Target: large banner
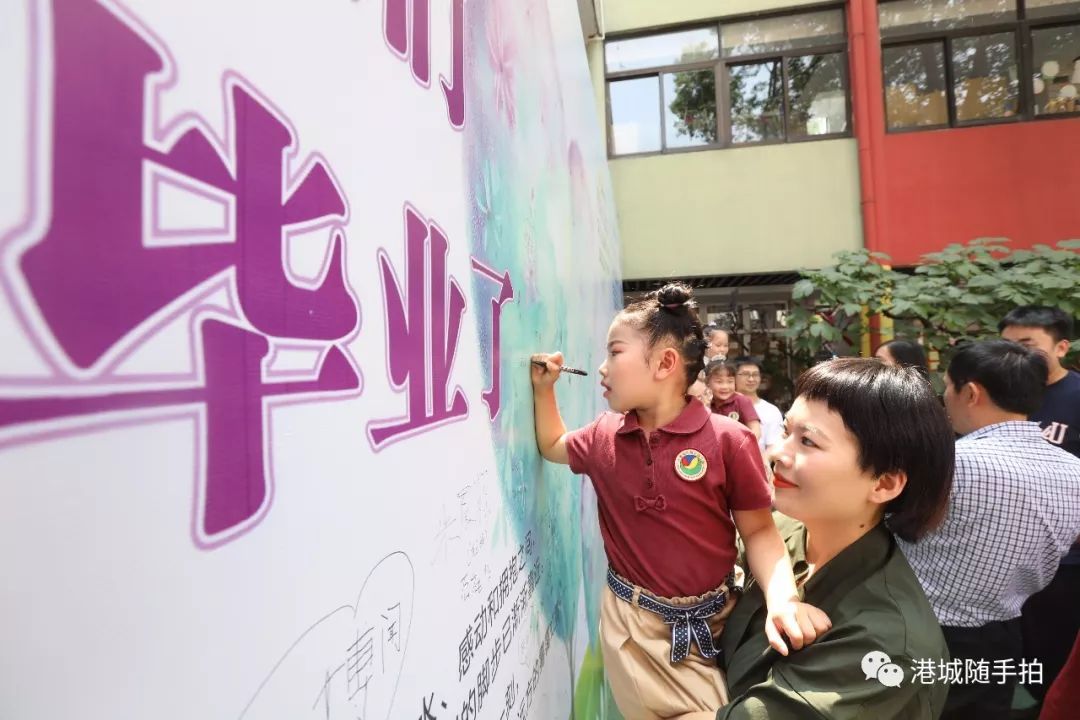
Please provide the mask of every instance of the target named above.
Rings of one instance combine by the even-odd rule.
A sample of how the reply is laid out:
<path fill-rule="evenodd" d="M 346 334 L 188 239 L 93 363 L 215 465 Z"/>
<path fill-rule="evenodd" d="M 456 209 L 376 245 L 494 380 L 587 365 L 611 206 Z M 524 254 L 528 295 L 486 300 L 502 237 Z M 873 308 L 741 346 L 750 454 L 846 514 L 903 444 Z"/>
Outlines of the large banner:
<path fill-rule="evenodd" d="M 599 366 L 607 324 L 620 303 L 618 250 L 604 156 L 574 0 L 4 0 L 0 36 L 0 502 L 0 719 L 347 719 L 597 718 L 614 716 L 596 646 L 598 599 L 605 567 L 591 488 L 564 468 L 543 464 L 535 450 L 528 355 L 557 347 L 579 368 Z M 590 420 L 602 406 L 594 376 L 559 382 L 560 401 L 571 427 Z"/>

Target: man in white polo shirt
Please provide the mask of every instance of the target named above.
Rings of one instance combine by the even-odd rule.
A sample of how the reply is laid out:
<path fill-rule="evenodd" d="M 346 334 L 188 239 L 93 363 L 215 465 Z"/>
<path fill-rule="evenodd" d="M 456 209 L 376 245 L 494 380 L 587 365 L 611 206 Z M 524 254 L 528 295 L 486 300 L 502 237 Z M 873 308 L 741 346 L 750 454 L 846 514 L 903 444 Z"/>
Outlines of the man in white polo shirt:
<path fill-rule="evenodd" d="M 781 412 L 775 405 L 759 397 L 758 392 L 761 382 L 761 364 L 756 360 L 746 357 L 735 360 L 735 372 L 736 391 L 750 399 L 761 423 L 761 433 L 759 441 L 762 450 L 766 451 L 772 446 L 780 442 L 783 434 L 783 417 Z"/>

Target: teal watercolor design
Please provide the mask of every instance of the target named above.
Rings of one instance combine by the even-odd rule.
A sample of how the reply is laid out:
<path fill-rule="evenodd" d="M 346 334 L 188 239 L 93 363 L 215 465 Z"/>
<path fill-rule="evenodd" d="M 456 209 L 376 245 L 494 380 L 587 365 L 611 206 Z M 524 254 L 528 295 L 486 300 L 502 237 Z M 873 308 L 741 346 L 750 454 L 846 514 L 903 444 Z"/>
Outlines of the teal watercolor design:
<path fill-rule="evenodd" d="M 500 487 L 507 512 L 497 533 L 517 545 L 531 531 L 545 569 L 537 595 L 545 619 L 570 650 L 570 676 L 575 697 L 605 700 L 575 703 L 570 715 L 617 718 L 598 658 L 599 603 L 607 565 L 597 523 L 596 497 L 588 480 L 542 460 L 536 450 L 528 359 L 533 352 L 563 350 L 569 364 L 590 370 L 589 378 L 563 376 L 556 387 L 560 405 L 567 427 L 581 427 L 605 409 L 595 370 L 603 360 L 607 327 L 621 304 L 620 260 L 609 180 L 580 31 L 576 24 L 553 31 L 550 9 L 544 0 L 475 0 L 467 5 L 466 179 L 471 254 L 498 272 L 510 271 L 516 298 L 503 306 L 501 321 L 502 404 L 491 430 Z M 481 346 L 490 344 L 492 283 L 473 277 L 472 301 Z M 582 596 L 590 636 L 581 678 L 574 678 L 575 628 Z M 491 378 L 490 358 L 483 352 L 485 377 Z"/>

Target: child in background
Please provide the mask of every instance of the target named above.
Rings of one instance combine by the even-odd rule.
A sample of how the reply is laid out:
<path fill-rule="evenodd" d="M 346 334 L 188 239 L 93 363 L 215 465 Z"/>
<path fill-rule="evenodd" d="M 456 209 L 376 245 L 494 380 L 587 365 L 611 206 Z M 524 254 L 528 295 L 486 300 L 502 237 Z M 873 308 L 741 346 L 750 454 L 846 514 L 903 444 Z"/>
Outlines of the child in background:
<path fill-rule="evenodd" d="M 706 366 L 710 361 L 719 360 L 725 360 L 729 352 L 730 346 L 730 337 L 728 331 L 717 326 L 711 324 L 705 328 L 704 337 L 706 344 L 704 355 Z"/>
<path fill-rule="evenodd" d="M 711 405 L 712 395 L 707 385 L 704 369 L 698 375 L 694 383 L 692 383 L 687 393 L 691 397 L 700 401 L 708 407 Z"/>
<path fill-rule="evenodd" d="M 605 669 L 619 709 L 628 720 L 712 716 L 728 699 L 714 641 L 737 600 L 735 532 L 745 544 L 748 565 L 765 589 L 768 619 L 764 627 L 771 646 L 782 655 L 789 654 L 781 631 L 796 650 L 813 641 L 831 625 L 822 611 L 799 602 L 789 557 L 770 513 L 771 498 L 756 439 L 750 431 L 686 395 L 701 369 L 705 344 L 690 288 L 674 282 L 620 311 L 608 330 L 606 359 L 598 373 L 611 409 L 583 428 L 568 432 L 559 413 L 554 388 L 564 361 L 561 353 L 533 355 L 543 366 L 532 365 L 536 441 L 542 457 L 590 477 L 597 493 L 600 528 L 609 562 L 608 585 L 602 600 L 600 634 Z"/>
<path fill-rule="evenodd" d="M 761 428 L 760 419 L 750 399 L 736 392 L 736 372 L 734 366 L 720 360 L 710 362 L 705 371 L 707 384 L 712 396 L 710 408 L 713 412 L 741 423 L 750 429 L 757 438 L 761 438 Z"/>

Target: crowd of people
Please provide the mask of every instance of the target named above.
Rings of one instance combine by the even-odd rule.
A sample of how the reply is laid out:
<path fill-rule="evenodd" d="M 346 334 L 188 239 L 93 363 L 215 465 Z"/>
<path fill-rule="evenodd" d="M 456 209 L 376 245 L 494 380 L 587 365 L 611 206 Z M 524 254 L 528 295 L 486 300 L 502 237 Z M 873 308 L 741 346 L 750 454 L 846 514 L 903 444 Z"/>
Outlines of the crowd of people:
<path fill-rule="evenodd" d="M 816 364 L 799 377 L 787 415 L 759 396 L 763 364 L 751 357 L 728 358 L 732 338 L 722 327 L 701 327 L 692 290 L 674 282 L 619 311 L 610 326 L 600 380 L 610 409 L 581 429 L 566 430 L 553 392 L 564 360 L 560 353 L 535 355 L 532 374 L 537 445 L 543 457 L 589 477 L 597 493 L 599 519 L 609 570 L 600 623 L 601 650 L 616 703 L 627 720 L 661 718 L 1009 718 L 1015 687 L 1022 679 L 1048 719 L 1073 717 L 1080 700 L 1080 544 L 1080 375 L 1062 365 L 1074 333 L 1072 318 L 1052 307 L 1019 307 L 1002 319 L 998 338 L 959 346 L 945 369 L 943 398 L 933 392 L 926 354 L 918 343 L 898 339 L 879 347 L 874 358 L 838 358 Z"/>

